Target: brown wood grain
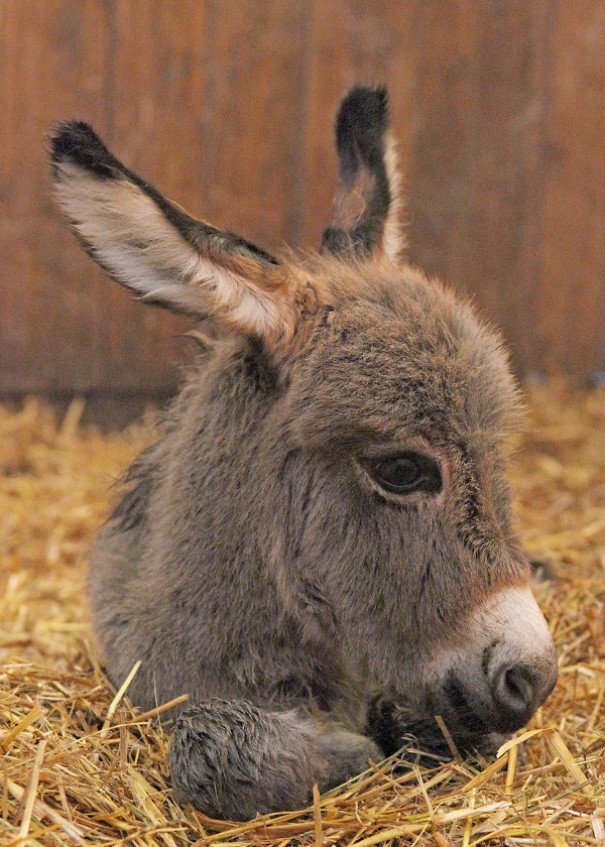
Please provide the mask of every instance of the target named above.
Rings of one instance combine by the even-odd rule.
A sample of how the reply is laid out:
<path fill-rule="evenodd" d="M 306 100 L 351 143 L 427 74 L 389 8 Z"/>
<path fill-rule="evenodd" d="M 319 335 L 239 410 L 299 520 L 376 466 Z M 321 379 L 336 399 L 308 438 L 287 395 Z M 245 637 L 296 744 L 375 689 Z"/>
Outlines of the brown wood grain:
<path fill-rule="evenodd" d="M 124 161 L 193 213 L 275 249 L 285 243 L 315 248 L 329 218 L 336 168 L 333 140 L 334 109 L 342 93 L 354 82 L 388 83 L 406 187 L 411 260 L 473 297 L 481 312 L 502 327 L 520 373 L 562 370 L 584 379 L 605 371 L 605 8 L 601 0 L 509 0 L 408 0 L 330 0 L 179 0 L 178 5 L 144 0 L 47 0 L 43 3 L 0 2 L 0 107 L 3 117 L 0 180 L 0 395 L 39 391 L 61 396 L 78 391 L 106 396 L 157 396 L 175 385 L 178 361 L 188 354 L 179 336 L 187 322 L 135 302 L 84 256 L 53 210 L 43 136 L 56 120 L 76 117 L 92 122 Z"/>
<path fill-rule="evenodd" d="M 502 2 L 424 3 L 418 17 L 419 42 L 431 48 L 419 54 L 414 112 L 416 119 L 410 174 L 411 251 L 417 263 L 471 297 L 483 315 L 501 327 L 515 354 L 515 363 L 521 371 L 527 359 L 527 339 L 532 333 L 535 316 L 531 307 L 531 270 L 528 260 L 538 236 L 532 224 L 539 177 L 537 157 L 541 116 L 540 75 L 543 52 L 542 3 Z"/>
<path fill-rule="evenodd" d="M 542 155 L 543 197 L 541 257 L 537 287 L 536 349 L 533 358 L 546 370 L 567 372 L 581 377 L 605 371 L 605 4 L 599 0 L 560 0 L 549 4 L 549 31 L 550 45 L 548 110 Z"/>
<path fill-rule="evenodd" d="M 0 60 L 4 80 L 0 86 L 0 108 L 2 115 L 2 164 L 0 182 L 1 307 L 0 312 L 0 384 L 4 392 L 60 389 L 66 385 L 80 390 L 98 384 L 100 368 L 99 305 L 102 287 L 101 276 L 82 255 L 52 209 L 49 171 L 43 137 L 56 120 L 77 115 L 106 130 L 110 32 L 107 12 L 102 4 L 82 4 L 75 0 L 51 0 L 41 5 L 14 0 L 4 0 L 0 6 Z"/>
<path fill-rule="evenodd" d="M 263 0 L 235 0 L 229 3 L 212 0 L 208 4 L 208 54 L 209 79 L 204 106 L 205 135 L 206 199 L 208 213 L 216 224 L 244 235 L 270 249 L 277 249 L 293 238 L 301 213 L 299 159 L 303 118 L 302 107 L 308 3 L 304 0 Z"/>

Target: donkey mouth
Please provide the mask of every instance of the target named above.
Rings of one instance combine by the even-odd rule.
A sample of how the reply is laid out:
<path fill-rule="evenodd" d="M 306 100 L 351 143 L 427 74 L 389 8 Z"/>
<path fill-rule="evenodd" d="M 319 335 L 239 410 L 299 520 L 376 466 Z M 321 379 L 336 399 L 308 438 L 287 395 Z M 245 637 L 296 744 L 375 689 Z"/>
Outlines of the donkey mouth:
<path fill-rule="evenodd" d="M 495 756 L 499 748 L 508 737 L 499 733 L 487 730 L 483 732 L 476 731 L 470 732 L 448 732 L 449 738 L 445 736 L 435 720 L 433 727 L 428 720 L 424 724 L 415 728 L 415 732 L 406 733 L 402 738 L 403 744 L 400 755 L 406 761 L 412 760 L 426 765 L 440 761 L 448 761 L 458 754 L 466 758 L 474 759 L 478 757 L 491 758 Z"/>
<path fill-rule="evenodd" d="M 445 687 L 444 693 L 448 704 L 447 713 L 454 729 L 459 727 L 460 735 L 481 736 L 487 735 L 493 730 L 472 706 L 462 687 L 454 678 L 450 677 Z"/>
<path fill-rule="evenodd" d="M 387 757 L 397 753 L 404 761 L 411 761 L 428 766 L 437 762 L 451 760 L 456 753 L 472 758 L 478 755 L 491 758 L 510 735 L 490 726 L 475 713 L 465 699 L 464 704 L 459 700 L 456 710 L 447 709 L 448 716 L 437 720 L 438 711 L 419 717 L 400 704 L 384 700 L 378 700 L 373 703 L 369 714 L 367 731 L 380 746 Z"/>
<path fill-rule="evenodd" d="M 479 758 L 490 759 L 495 757 L 499 748 L 510 737 L 496 732 L 450 733 L 447 740 L 436 723 L 434 729 L 428 721 L 423 725 L 416 728 L 414 733 L 409 732 L 403 735 L 401 739 L 402 745 L 398 751 L 400 758 L 407 762 L 412 762 L 428 767 L 433 766 L 440 762 L 446 762 L 459 755 L 466 759 L 475 760 Z"/>

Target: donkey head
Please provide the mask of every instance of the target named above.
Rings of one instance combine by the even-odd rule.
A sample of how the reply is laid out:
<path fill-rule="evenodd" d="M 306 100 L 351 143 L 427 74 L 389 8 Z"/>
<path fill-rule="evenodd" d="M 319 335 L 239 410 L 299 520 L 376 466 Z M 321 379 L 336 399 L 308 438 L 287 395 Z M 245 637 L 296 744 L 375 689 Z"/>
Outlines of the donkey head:
<path fill-rule="evenodd" d="M 274 375 L 263 412 L 247 435 L 257 443 L 257 466 L 236 491 L 265 567 L 272 571 L 285 610 L 298 619 L 308 638 L 339 644 L 345 664 L 373 690 L 392 694 L 413 731 L 433 736 L 438 713 L 461 746 L 488 746 L 525 723 L 552 690 L 557 673 L 551 636 L 529 588 L 528 564 L 512 527 L 502 439 L 518 417 L 518 395 L 499 336 L 479 322 L 468 305 L 400 259 L 403 241 L 398 220 L 399 181 L 383 89 L 354 88 L 342 102 L 336 123 L 340 170 L 333 223 L 325 232 L 321 255 L 277 259 L 241 238 L 194 219 L 119 162 L 86 124 L 63 124 L 52 143 L 58 200 L 85 248 L 113 277 L 147 301 L 202 318 L 210 318 L 248 339 Z M 234 404 L 233 420 L 245 413 Z"/>

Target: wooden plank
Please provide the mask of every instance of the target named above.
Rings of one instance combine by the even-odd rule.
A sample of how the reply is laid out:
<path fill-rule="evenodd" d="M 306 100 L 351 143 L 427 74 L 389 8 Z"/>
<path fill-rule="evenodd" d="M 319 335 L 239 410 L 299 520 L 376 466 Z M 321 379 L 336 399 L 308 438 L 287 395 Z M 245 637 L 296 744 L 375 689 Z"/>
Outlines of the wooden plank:
<path fill-rule="evenodd" d="M 428 273 L 461 284 L 454 278 L 459 255 L 466 251 L 462 232 L 471 204 L 468 187 L 469 108 L 471 101 L 471 81 L 469 71 L 473 46 L 472 3 L 452 0 L 430 0 L 425 3 L 415 3 L 414 38 L 419 44 L 413 69 L 413 122 L 411 129 L 408 195 L 410 253 L 412 260 Z"/>
<path fill-rule="evenodd" d="M 468 117 L 467 180 L 470 208 L 462 223 L 462 248 L 452 267 L 453 280 L 471 295 L 487 318 L 501 328 L 513 354 L 513 363 L 521 374 L 529 368 L 536 316 L 534 301 L 535 285 L 533 258 L 538 247 L 541 197 L 540 186 L 543 170 L 540 142 L 544 113 L 546 3 L 517 0 L 504 4 L 494 0 L 473 5 L 473 48 L 469 70 L 471 85 Z"/>
<path fill-rule="evenodd" d="M 57 217 L 51 203 L 50 177 L 42 138 L 54 121 L 76 115 L 106 129 L 107 117 L 104 95 L 107 87 L 109 23 L 104 4 L 82 4 L 75 0 L 55 0 L 31 4 L 16 0 L 4 0 L 0 5 L 0 59 L 4 76 L 0 91 L 0 110 L 3 116 L 3 146 L 0 200 L 0 242 L 2 246 L 0 353 L 0 392 L 58 389 L 66 386 L 84 389 L 96 383 L 98 375 L 100 274 L 93 270 Z"/>
<path fill-rule="evenodd" d="M 535 326 L 536 343 L 535 360 L 548 370 L 562 370 L 583 378 L 604 374 L 605 368 L 605 6 L 601 0 L 576 0 L 572 3 L 559 0 L 550 4 L 550 98 L 543 150 L 545 176 L 540 269 L 536 298 L 538 310 Z"/>
<path fill-rule="evenodd" d="M 486 1 L 481 3 L 435 2 L 419 4 L 416 31 L 423 46 L 416 69 L 415 126 L 410 169 L 410 205 L 412 257 L 420 266 L 444 279 L 473 298 L 481 313 L 501 328 L 513 350 L 516 369 L 523 371 L 536 319 L 531 307 L 532 256 L 536 251 L 540 169 L 539 150 L 543 72 L 544 3 Z"/>
<path fill-rule="evenodd" d="M 308 0 L 286 0 L 237 0 L 229 3 L 211 0 L 209 7 L 208 53 L 209 81 L 203 108 L 206 141 L 203 153 L 207 169 L 204 203 L 210 217 L 216 224 L 244 235 L 270 249 L 278 249 L 294 235 L 298 224 L 302 199 L 300 180 L 301 135 L 305 47 L 308 10 Z"/>

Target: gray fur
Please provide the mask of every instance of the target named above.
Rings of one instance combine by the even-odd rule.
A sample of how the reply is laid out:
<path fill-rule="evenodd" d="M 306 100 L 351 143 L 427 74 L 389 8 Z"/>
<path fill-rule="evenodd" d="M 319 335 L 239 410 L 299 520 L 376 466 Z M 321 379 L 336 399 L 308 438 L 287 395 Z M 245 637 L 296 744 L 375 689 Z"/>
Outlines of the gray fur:
<path fill-rule="evenodd" d="M 237 818 L 307 804 L 314 783 L 325 789 L 354 775 L 383 753 L 402 745 L 408 732 L 436 741 L 434 714 L 441 714 L 462 749 L 492 749 L 512 727 L 489 696 L 491 678 L 503 660 L 535 665 L 531 703 L 514 724 L 520 726 L 553 686 L 552 645 L 518 648 L 501 628 L 499 614 L 484 611 L 500 593 L 528 585 L 528 566 L 512 527 L 502 439 L 519 412 L 516 391 L 499 338 L 447 290 L 387 255 L 378 242 L 371 256 L 323 256 L 279 263 L 281 292 L 288 322 L 297 306 L 294 332 L 223 333 L 194 365 L 166 420 L 162 438 L 130 469 L 124 498 L 95 541 L 89 582 L 93 619 L 108 675 L 119 686 L 138 659 L 143 663 L 127 692 L 144 710 L 188 692 L 191 705 L 176 719 L 171 748 L 172 779 L 179 796 L 211 815 Z M 443 490 L 436 494 L 390 495 L 378 489 L 362 468 L 377 449 L 410 447 L 429 452 L 442 466 Z M 261 298 L 263 276 L 258 271 L 254 292 Z M 382 704 L 374 720 L 371 707 L 377 696 Z"/>

